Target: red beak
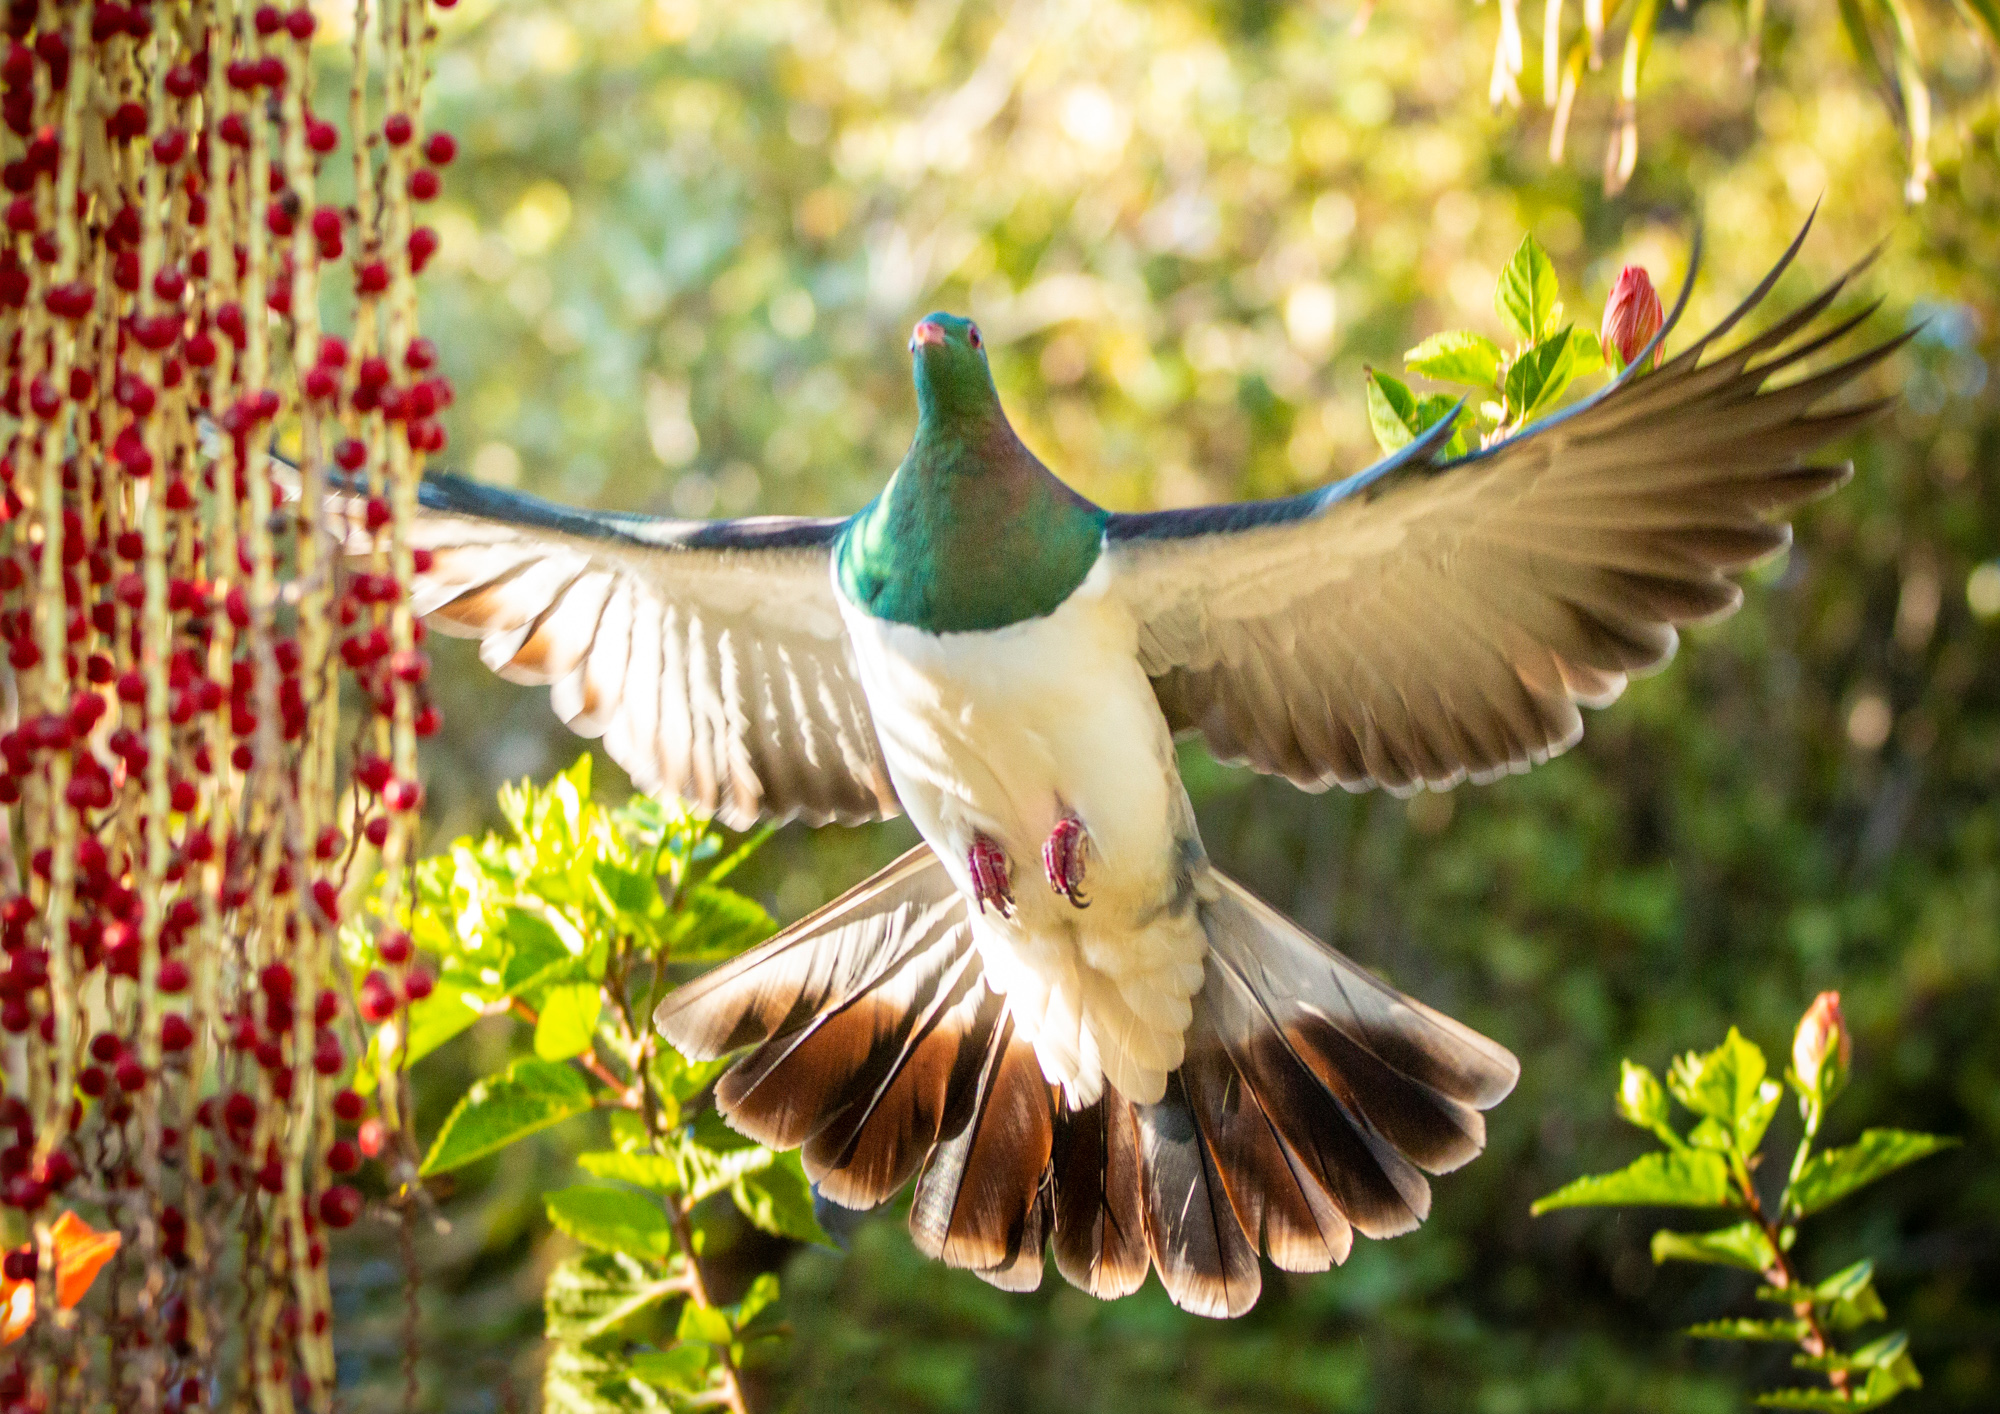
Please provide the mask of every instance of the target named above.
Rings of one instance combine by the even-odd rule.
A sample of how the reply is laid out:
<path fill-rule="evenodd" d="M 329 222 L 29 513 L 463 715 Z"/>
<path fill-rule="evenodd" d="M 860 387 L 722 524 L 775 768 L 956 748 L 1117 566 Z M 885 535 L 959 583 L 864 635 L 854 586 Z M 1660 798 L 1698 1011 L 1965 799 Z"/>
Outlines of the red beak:
<path fill-rule="evenodd" d="M 946 334 L 941 325 L 929 320 L 919 321 L 915 327 L 911 339 L 912 350 L 925 345 L 942 344 L 946 341 Z"/>

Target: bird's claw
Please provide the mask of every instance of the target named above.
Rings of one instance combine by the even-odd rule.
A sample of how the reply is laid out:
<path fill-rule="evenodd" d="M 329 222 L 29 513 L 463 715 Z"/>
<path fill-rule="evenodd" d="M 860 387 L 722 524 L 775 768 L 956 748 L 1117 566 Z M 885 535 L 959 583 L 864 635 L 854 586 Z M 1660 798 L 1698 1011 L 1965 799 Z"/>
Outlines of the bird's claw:
<path fill-rule="evenodd" d="M 1088 907 L 1088 901 L 1081 888 L 1085 870 L 1084 849 L 1087 837 L 1081 821 L 1072 815 L 1066 815 L 1054 827 L 1043 846 L 1043 861 L 1046 875 L 1053 891 L 1065 896 L 1072 905 L 1080 909 Z"/>
<path fill-rule="evenodd" d="M 974 887 L 976 900 L 983 913 L 990 903 L 1002 918 L 1012 918 L 1015 908 L 1011 892 L 1010 867 L 1006 854 L 999 844 L 983 833 L 976 833 L 968 851 L 968 867 Z"/>

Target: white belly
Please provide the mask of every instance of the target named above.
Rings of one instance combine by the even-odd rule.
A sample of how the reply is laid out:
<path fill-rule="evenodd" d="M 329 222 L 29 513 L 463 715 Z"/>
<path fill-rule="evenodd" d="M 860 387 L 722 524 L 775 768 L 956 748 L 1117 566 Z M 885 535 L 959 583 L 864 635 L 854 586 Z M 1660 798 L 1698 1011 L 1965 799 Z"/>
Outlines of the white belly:
<path fill-rule="evenodd" d="M 842 601 L 842 608 L 888 768 L 906 811 L 968 898 L 974 894 L 966 856 L 977 832 L 999 843 L 1010 863 L 1016 915 L 975 912 L 975 933 L 990 984 L 1007 996 L 1017 1029 L 1034 1044 L 1044 1073 L 1077 1107 L 1095 1101 L 1106 1078 L 1125 1096 L 1145 1103 L 1158 1099 L 1181 1054 L 1206 947 L 1189 899 L 1190 868 L 1200 853 L 1168 730 L 1136 655 L 1136 628 L 1125 607 L 1103 593 L 1103 564 L 1051 615 L 993 631 L 937 635 L 874 618 Z M 1041 846 L 1065 813 L 1081 819 L 1087 835 L 1083 909 L 1052 889 L 1042 869 Z"/>

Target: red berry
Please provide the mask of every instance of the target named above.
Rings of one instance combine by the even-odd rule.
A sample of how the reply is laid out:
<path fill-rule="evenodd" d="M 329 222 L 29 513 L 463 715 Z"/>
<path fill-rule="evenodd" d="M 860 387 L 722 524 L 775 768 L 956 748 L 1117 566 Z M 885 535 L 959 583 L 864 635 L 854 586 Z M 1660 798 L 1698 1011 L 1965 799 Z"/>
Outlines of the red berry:
<path fill-rule="evenodd" d="M 392 145 L 402 145 L 410 140 L 414 131 L 412 121 L 406 114 L 390 114 L 384 121 L 383 136 Z"/>
<path fill-rule="evenodd" d="M 420 202 L 432 200 L 438 195 L 441 188 L 441 181 L 436 171 L 429 168 L 422 168 L 410 173 L 407 185 L 408 192 L 412 199 Z"/>
<path fill-rule="evenodd" d="M 335 1093 L 332 1102 L 332 1109 L 336 1118 L 342 1121 L 351 1123 L 359 1120 L 365 1111 L 365 1104 L 360 1095 L 351 1089 L 343 1088 Z"/>
<path fill-rule="evenodd" d="M 344 1138 L 335 1141 L 329 1148 L 326 1157 L 326 1163 L 329 1170 L 338 1174 L 352 1173 L 360 1164 L 360 1155 L 354 1143 L 350 1140 Z"/>
<path fill-rule="evenodd" d="M 439 131 L 432 134 L 425 144 L 425 155 L 430 162 L 438 166 L 450 165 L 457 154 L 457 145 L 455 139 L 447 132 Z"/>
<path fill-rule="evenodd" d="M 362 1195 L 349 1185 L 337 1185 L 320 1194 L 317 1206 L 319 1217 L 328 1227 L 338 1230 L 352 1225 L 361 1215 L 363 1204 Z"/>
<path fill-rule="evenodd" d="M 193 1031 L 187 1019 L 178 1012 L 168 1012 L 162 1017 L 161 1044 L 164 1051 L 172 1053 L 187 1049 L 193 1042 Z"/>

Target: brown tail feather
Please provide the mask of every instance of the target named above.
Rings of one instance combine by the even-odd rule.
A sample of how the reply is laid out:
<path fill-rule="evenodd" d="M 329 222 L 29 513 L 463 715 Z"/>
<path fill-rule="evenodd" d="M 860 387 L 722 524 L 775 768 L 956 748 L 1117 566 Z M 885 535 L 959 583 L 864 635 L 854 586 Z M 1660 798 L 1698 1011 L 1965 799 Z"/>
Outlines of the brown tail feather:
<path fill-rule="evenodd" d="M 1319 1271 L 1345 1260 L 1355 1231 L 1385 1237 L 1417 1225 L 1429 1210 L 1428 1173 L 1445 1173 L 1484 1146 L 1483 1111 L 1508 1093 L 1518 1068 L 1494 1043 L 1377 981 L 1218 874 L 1209 873 L 1198 904 L 1210 951 L 1183 1062 L 1158 1104 L 1135 1105 L 1110 1089 L 1092 1107 L 1068 1113 L 982 973 L 966 907 L 938 861 L 922 848 L 753 952 L 675 992 L 655 1017 L 669 1041 L 701 1058 L 753 1047 L 717 1084 L 717 1104 L 739 1129 L 777 1147 L 803 1146 L 807 1169 L 823 1196 L 846 1207 L 875 1207 L 917 1176 L 909 1226 L 919 1249 L 1010 1291 L 1038 1286 L 1050 1247 L 1064 1278 L 1100 1298 L 1131 1293 L 1155 1267 L 1177 1305 L 1223 1317 L 1247 1311 L 1260 1292 L 1259 1251 L 1284 1270 Z"/>

